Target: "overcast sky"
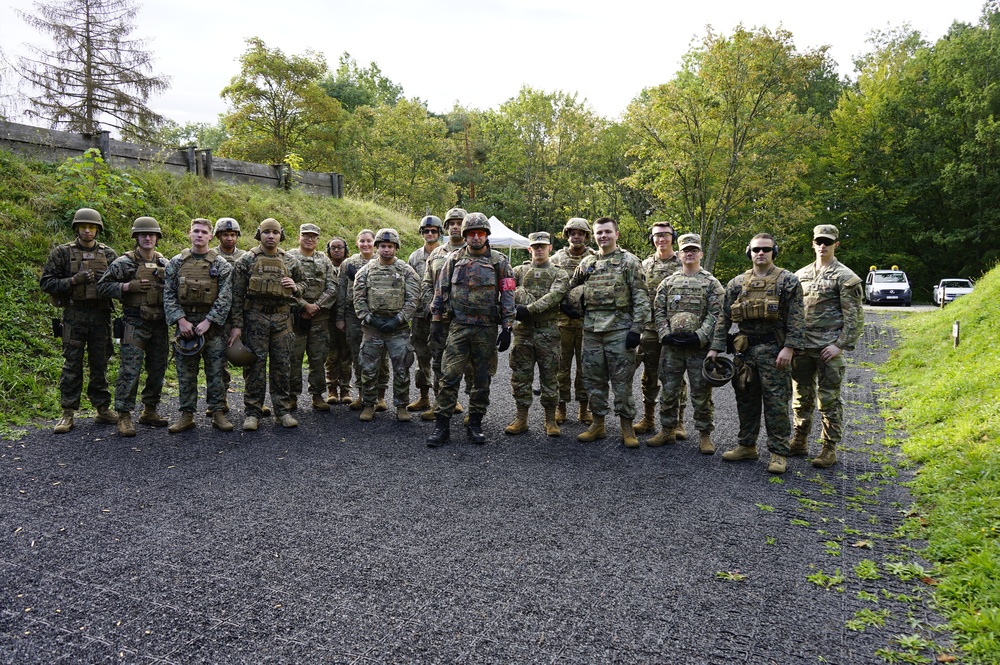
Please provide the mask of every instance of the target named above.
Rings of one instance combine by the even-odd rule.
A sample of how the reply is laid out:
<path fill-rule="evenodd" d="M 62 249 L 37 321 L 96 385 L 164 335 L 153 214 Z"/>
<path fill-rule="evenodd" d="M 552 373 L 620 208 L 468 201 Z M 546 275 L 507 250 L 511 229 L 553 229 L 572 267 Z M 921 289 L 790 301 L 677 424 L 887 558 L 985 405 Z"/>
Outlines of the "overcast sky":
<path fill-rule="evenodd" d="M 171 89 L 149 103 L 156 111 L 178 122 L 213 122 L 225 106 L 218 93 L 237 72 L 246 37 L 259 36 L 269 46 L 296 54 L 310 48 L 325 55 L 332 69 L 345 50 L 363 66 L 375 60 L 386 76 L 403 87 L 406 96 L 422 98 L 433 112 L 446 112 L 456 103 L 479 109 L 494 108 L 515 95 L 524 84 L 547 91 L 563 90 L 587 99 L 595 111 L 612 119 L 644 88 L 668 81 L 678 69 L 682 55 L 706 34 L 707 25 L 727 35 L 741 21 L 745 26 L 789 29 L 800 52 L 828 44 L 842 74 L 851 75 L 853 57 L 868 50 L 865 39 L 872 30 L 909 24 L 931 42 L 942 36 L 954 21 L 977 23 L 984 0 L 954 0 L 947 2 L 900 0 L 844 0 L 822 3 L 798 0 L 693 2 L 618 0 L 495 0 L 464 2 L 449 0 L 383 0 L 379 2 L 220 0 L 148 0 L 143 3 L 133 35 L 148 40 L 148 49 L 156 55 L 155 71 L 171 77 Z M 10 59 L 25 43 L 42 44 L 44 39 L 19 18 L 14 9 L 31 10 L 31 0 L 11 0 L 0 8 L 0 44 Z"/>

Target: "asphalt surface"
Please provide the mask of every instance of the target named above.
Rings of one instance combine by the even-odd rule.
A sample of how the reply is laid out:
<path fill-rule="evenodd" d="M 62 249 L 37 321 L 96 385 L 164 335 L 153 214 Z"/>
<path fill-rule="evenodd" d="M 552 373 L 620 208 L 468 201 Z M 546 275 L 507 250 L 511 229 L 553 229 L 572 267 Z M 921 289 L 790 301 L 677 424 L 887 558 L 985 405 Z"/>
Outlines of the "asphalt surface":
<path fill-rule="evenodd" d="M 453 445 L 433 451 L 424 445 L 432 423 L 397 423 L 390 412 L 364 424 L 346 406 L 321 414 L 300 398 L 300 428 L 285 431 L 266 419 L 257 433 L 214 432 L 199 413 L 199 428 L 176 436 L 143 426 L 135 439 L 118 439 L 113 428 L 84 419 L 68 435 L 51 435 L 51 423 L 0 449 L 0 661 L 8 663 L 380 663 L 413 662 L 873 663 L 895 634 L 911 634 L 940 621 L 926 606 L 927 586 L 889 574 L 887 562 L 915 560 L 892 534 L 910 501 L 892 450 L 882 447 L 879 397 L 871 380 L 893 339 L 883 316 L 870 314 L 864 342 L 853 355 L 845 389 L 847 433 L 838 466 L 822 472 L 795 458 L 779 484 L 768 474 L 766 450 L 756 462 L 729 463 L 697 453 L 696 439 L 659 449 L 622 447 L 616 418 L 603 442 L 581 445 L 574 438 L 584 427 L 571 419 L 558 439 L 543 435 L 541 406 L 531 408 L 531 432 L 514 438 L 501 433 L 514 411 L 504 353 L 485 427 L 488 445 L 469 445 L 458 417 L 453 422 Z M 731 387 L 716 389 L 717 446 L 731 447 L 737 426 Z M 846 623 L 861 610 L 889 611 L 885 626 L 851 631 Z M 860 580 L 853 569 L 864 558 L 878 563 L 881 579 Z M 806 579 L 818 572 L 845 577 L 828 590 Z"/>

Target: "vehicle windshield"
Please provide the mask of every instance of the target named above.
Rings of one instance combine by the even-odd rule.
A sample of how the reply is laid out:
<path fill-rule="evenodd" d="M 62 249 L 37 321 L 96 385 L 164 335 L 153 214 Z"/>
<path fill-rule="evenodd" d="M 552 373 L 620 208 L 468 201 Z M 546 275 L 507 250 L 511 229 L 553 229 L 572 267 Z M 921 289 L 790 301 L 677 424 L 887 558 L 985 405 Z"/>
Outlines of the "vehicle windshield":
<path fill-rule="evenodd" d="M 972 283 L 968 280 L 942 280 L 942 288 L 973 288 Z"/>
<path fill-rule="evenodd" d="M 874 283 L 892 283 L 901 284 L 906 283 L 906 278 L 904 273 L 898 272 L 900 273 L 876 273 L 874 279 Z"/>

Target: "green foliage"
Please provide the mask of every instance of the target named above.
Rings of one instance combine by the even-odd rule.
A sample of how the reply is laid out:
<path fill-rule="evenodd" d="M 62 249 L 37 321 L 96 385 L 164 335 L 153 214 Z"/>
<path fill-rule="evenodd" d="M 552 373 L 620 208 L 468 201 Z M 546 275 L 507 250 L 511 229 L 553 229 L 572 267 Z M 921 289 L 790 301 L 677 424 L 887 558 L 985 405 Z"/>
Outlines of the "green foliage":
<path fill-rule="evenodd" d="M 76 209 L 83 207 L 94 208 L 103 215 L 106 232 L 110 232 L 108 221 L 130 221 L 124 207 L 143 208 L 147 203 L 145 191 L 129 173 L 112 170 L 105 162 L 97 148 L 91 148 L 80 156 L 67 159 L 56 168 L 56 182 L 59 195 L 56 205 L 65 211 L 68 220 Z"/>
<path fill-rule="evenodd" d="M 815 572 L 808 575 L 806 580 L 824 589 L 833 589 L 839 592 L 844 590 L 843 585 L 845 580 L 838 567 L 832 574 L 828 574 L 821 570 Z"/>
<path fill-rule="evenodd" d="M 883 627 L 890 615 L 890 610 L 873 610 L 865 608 L 855 612 L 853 618 L 845 622 L 846 627 L 852 631 L 859 632 L 863 632 L 869 627 Z"/>
<path fill-rule="evenodd" d="M 340 57 L 338 69 L 334 74 L 326 76 L 319 84 L 326 94 L 337 100 L 345 110 L 352 113 L 361 106 L 376 107 L 385 105 L 392 106 L 402 100 L 403 88 L 383 75 L 378 65 L 374 61 L 366 68 L 361 68 L 348 52 L 344 52 Z"/>
<path fill-rule="evenodd" d="M 151 143 L 170 147 L 195 145 L 199 148 L 217 150 L 229 137 L 221 116 L 216 123 L 201 123 L 189 122 L 182 125 L 170 120 L 163 123 L 153 134 L 150 138 Z"/>
<path fill-rule="evenodd" d="M 854 568 L 854 573 L 859 579 L 866 580 L 874 580 L 881 579 L 882 576 L 879 572 L 878 565 L 875 561 L 868 559 L 863 559 L 856 564 Z"/>

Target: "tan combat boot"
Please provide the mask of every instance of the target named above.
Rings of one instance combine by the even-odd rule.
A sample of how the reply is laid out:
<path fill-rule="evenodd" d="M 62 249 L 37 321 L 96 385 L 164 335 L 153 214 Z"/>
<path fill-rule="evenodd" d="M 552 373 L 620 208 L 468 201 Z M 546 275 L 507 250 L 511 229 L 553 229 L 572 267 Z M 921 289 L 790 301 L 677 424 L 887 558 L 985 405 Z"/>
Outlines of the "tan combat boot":
<path fill-rule="evenodd" d="M 808 434 L 804 432 L 799 432 L 797 429 L 789 443 L 790 449 L 790 456 L 795 457 L 804 457 L 808 455 Z"/>
<path fill-rule="evenodd" d="M 246 416 L 243 423 L 242 429 L 245 431 L 256 431 L 259 425 L 259 421 L 258 417 L 254 416 Z"/>
<path fill-rule="evenodd" d="M 594 422 L 594 417 L 589 409 L 589 400 L 585 399 L 580 401 L 578 419 L 580 423 L 590 424 Z"/>
<path fill-rule="evenodd" d="M 378 394 L 378 398 L 374 408 L 376 412 L 383 412 L 387 410 L 387 404 L 385 400 L 385 389 L 379 389 Z"/>
<path fill-rule="evenodd" d="M 592 422 L 588 429 L 581 433 L 577 437 L 578 441 L 585 442 L 592 442 L 597 440 L 606 438 L 605 419 L 604 415 L 594 415 Z"/>
<path fill-rule="evenodd" d="M 746 446 L 738 445 L 737 447 L 723 453 L 721 458 L 726 461 L 735 461 L 755 459 L 759 458 L 756 446 Z"/>
<path fill-rule="evenodd" d="M 342 386 L 340 389 L 340 404 L 349 404 L 352 402 L 351 393 L 349 386 Z"/>
<path fill-rule="evenodd" d="M 835 465 L 837 461 L 837 458 L 835 450 L 836 446 L 832 443 L 825 441 L 824 440 L 821 452 L 816 458 L 812 460 L 812 466 L 819 468 L 829 468 Z"/>
<path fill-rule="evenodd" d="M 455 409 L 454 408 L 454 413 L 462 413 L 464 410 L 461 404 L 461 403 L 456 400 Z M 467 422 L 464 424 L 468 424 Z"/>
<path fill-rule="evenodd" d="M 669 433 L 665 430 L 661 430 L 661 431 L 646 441 L 646 445 L 650 447 L 658 447 L 666 445 L 672 445 L 676 443 L 676 438 L 671 430 Z"/>
<path fill-rule="evenodd" d="M 620 419 L 620 424 L 622 435 L 623 445 L 628 448 L 635 448 L 640 445 L 634 431 L 632 420 L 629 418 L 622 416 Z"/>
<path fill-rule="evenodd" d="M 521 434 L 529 430 L 527 419 L 528 419 L 528 407 L 518 406 L 515 420 L 508 425 L 504 430 L 505 434 L 512 435 Z"/>
<path fill-rule="evenodd" d="M 109 409 L 107 405 L 96 407 L 96 415 L 94 419 L 94 423 L 113 424 L 117 424 L 118 420 L 118 416 Z"/>
<path fill-rule="evenodd" d="M 131 412 L 127 411 L 118 411 L 118 434 L 122 437 L 133 437 L 137 434 L 131 419 Z"/>
<path fill-rule="evenodd" d="M 561 436 L 561 430 L 556 419 L 556 407 L 552 406 L 544 406 L 544 412 L 545 416 L 544 425 L 545 431 L 548 436 L 555 437 Z"/>
<path fill-rule="evenodd" d="M 556 424 L 563 424 L 567 419 L 566 402 L 560 401 L 557 406 L 555 410 L 554 417 Z"/>
<path fill-rule="evenodd" d="M 331 408 L 328 402 L 320 395 L 313 394 L 312 397 L 312 405 L 313 409 L 321 411 L 330 411 Z"/>
<path fill-rule="evenodd" d="M 413 412 L 420 411 L 424 411 L 432 407 L 429 398 L 429 388 L 420 388 L 420 397 L 406 406 L 406 410 Z"/>
<path fill-rule="evenodd" d="M 707 455 L 713 455 L 715 451 L 715 447 L 711 437 L 711 433 L 706 431 L 699 432 L 699 453 Z"/>
<path fill-rule="evenodd" d="M 786 458 L 783 456 L 772 452 L 768 468 L 768 472 L 775 474 L 783 474 L 786 470 Z"/>
<path fill-rule="evenodd" d="M 293 428 L 298 426 L 298 421 L 289 413 L 285 413 L 280 417 L 279 422 L 280 425 L 285 428 Z"/>
<path fill-rule="evenodd" d="M 368 422 L 373 420 L 376 409 L 375 405 L 365 405 L 359 417 L 359 421 Z"/>
<path fill-rule="evenodd" d="M 412 417 L 406 406 L 401 406 L 396 407 L 396 415 L 397 421 L 404 422 L 412 422 Z"/>
<path fill-rule="evenodd" d="M 68 432 L 74 427 L 74 419 L 75 409 L 63 409 L 61 419 L 59 420 L 54 428 L 54 433 L 59 434 Z"/>
<path fill-rule="evenodd" d="M 168 432 L 172 434 L 179 433 L 187 430 L 196 427 L 196 423 L 192 412 L 185 412 L 181 412 L 180 418 L 168 427 Z"/>
<path fill-rule="evenodd" d="M 357 396 L 349 404 L 349 408 L 352 410 L 360 410 L 364 408 L 364 405 L 360 387 L 357 392 Z"/>
<path fill-rule="evenodd" d="M 340 398 L 338 395 L 338 386 L 328 386 L 328 396 L 326 399 L 326 403 L 332 405 L 340 403 Z"/>
<path fill-rule="evenodd" d="M 681 404 L 679 407 L 678 419 L 677 424 L 674 429 L 674 435 L 677 440 L 686 440 L 687 434 L 684 424 L 685 405 Z"/>
<path fill-rule="evenodd" d="M 220 410 L 214 412 L 212 416 L 212 426 L 217 429 L 224 432 L 228 432 L 233 430 L 234 426 L 230 420 L 227 417 L 224 411 Z"/>
<path fill-rule="evenodd" d="M 634 424 L 634 432 L 637 434 L 644 434 L 655 431 L 656 426 L 654 418 L 656 402 L 644 402 L 644 417 L 638 422 Z"/>
<path fill-rule="evenodd" d="M 168 420 L 159 414 L 156 407 L 145 406 L 138 419 L 138 423 L 155 427 L 165 427 L 169 424 Z"/>

